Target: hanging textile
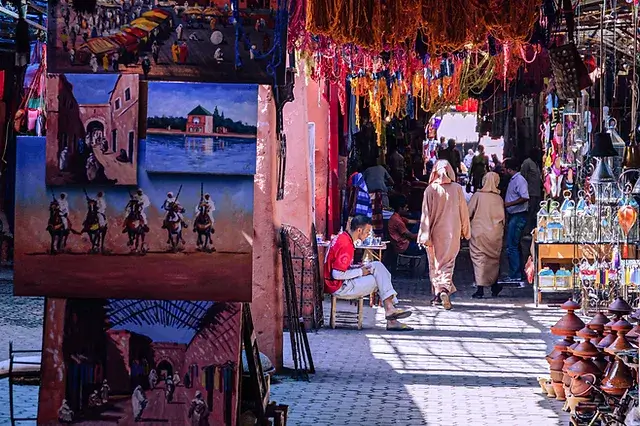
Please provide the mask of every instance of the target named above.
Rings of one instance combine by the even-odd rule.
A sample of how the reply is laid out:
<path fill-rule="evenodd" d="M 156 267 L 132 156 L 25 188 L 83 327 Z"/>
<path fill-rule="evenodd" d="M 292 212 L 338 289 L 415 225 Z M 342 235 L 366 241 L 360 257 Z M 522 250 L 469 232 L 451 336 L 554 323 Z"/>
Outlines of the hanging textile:
<path fill-rule="evenodd" d="M 360 173 L 353 173 L 347 182 L 348 190 L 348 195 L 345 199 L 344 214 L 344 219 L 343 228 L 346 224 L 348 218 L 358 215 L 365 215 L 369 217 L 372 217 L 371 201 L 363 175 Z"/>
<path fill-rule="evenodd" d="M 218 367 L 214 367 L 214 380 L 213 378 L 214 386 L 214 390 L 217 391 L 221 390 L 220 381 L 220 368 Z"/>
<path fill-rule="evenodd" d="M 383 216 L 382 212 L 383 208 L 382 193 L 381 191 L 376 191 L 369 194 L 371 199 L 372 207 L 372 227 L 374 232 L 376 236 L 383 236 Z"/>
<path fill-rule="evenodd" d="M 231 426 L 232 422 L 232 405 L 233 383 L 233 367 L 228 366 L 223 369 L 224 383 L 224 413 L 225 425 Z"/>

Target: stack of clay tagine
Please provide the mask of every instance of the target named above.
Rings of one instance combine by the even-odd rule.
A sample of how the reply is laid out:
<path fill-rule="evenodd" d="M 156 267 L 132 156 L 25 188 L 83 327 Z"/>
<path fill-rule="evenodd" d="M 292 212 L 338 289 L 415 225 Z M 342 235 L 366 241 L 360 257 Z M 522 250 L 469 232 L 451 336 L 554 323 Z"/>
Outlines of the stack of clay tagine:
<path fill-rule="evenodd" d="M 549 397 L 556 397 L 556 399 L 563 401 L 566 399 L 563 385 L 565 361 L 571 356 L 571 347 L 575 345 L 574 337 L 578 331 L 585 327 L 584 322 L 575 314 L 575 310 L 579 309 L 581 305 L 570 299 L 560 307 L 568 312 L 551 328 L 552 334 L 565 337 L 554 345 L 554 350 L 546 357 L 550 365 L 551 380 L 545 383 L 545 389 Z"/>

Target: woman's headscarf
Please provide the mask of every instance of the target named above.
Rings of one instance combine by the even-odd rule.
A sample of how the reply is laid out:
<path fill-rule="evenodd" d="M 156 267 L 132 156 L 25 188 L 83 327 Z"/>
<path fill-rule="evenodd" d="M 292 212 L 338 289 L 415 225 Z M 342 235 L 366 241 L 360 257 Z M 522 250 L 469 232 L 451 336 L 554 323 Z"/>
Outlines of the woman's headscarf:
<path fill-rule="evenodd" d="M 436 183 L 441 185 L 450 183 L 455 181 L 455 173 L 450 163 L 446 160 L 438 160 L 435 164 L 432 171 L 430 176 L 429 183 L 430 184 Z"/>
<path fill-rule="evenodd" d="M 500 183 L 500 177 L 497 173 L 493 172 L 489 172 L 483 177 L 482 184 L 482 188 L 478 191 L 482 192 L 486 192 L 491 193 L 500 194 L 498 187 Z"/>

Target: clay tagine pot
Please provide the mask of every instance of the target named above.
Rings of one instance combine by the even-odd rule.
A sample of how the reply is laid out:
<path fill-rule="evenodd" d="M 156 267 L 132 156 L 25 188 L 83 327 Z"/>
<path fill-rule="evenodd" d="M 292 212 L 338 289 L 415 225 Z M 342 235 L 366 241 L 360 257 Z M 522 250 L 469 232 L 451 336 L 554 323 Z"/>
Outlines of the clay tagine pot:
<path fill-rule="evenodd" d="M 633 311 L 631 307 L 622 297 L 618 297 L 609 305 L 608 310 L 611 313 L 617 316 L 622 317 L 623 315 L 627 315 Z"/>
<path fill-rule="evenodd" d="M 597 337 L 591 340 L 593 344 L 597 344 L 604 336 L 603 331 L 604 333 L 604 327 L 610 320 L 602 312 L 598 312 L 586 326 L 597 333 Z"/>
<path fill-rule="evenodd" d="M 633 342 L 637 342 L 639 337 L 640 337 L 640 309 L 637 310 L 628 316 L 630 317 L 629 318 L 635 322 L 636 324 L 632 330 L 627 333 L 626 337 L 629 341 Z"/>
<path fill-rule="evenodd" d="M 631 388 L 634 384 L 632 372 L 624 363 L 622 360 L 616 357 L 606 375 L 602 380 L 601 387 L 602 391 L 613 396 L 623 396 L 627 389 Z"/>
<path fill-rule="evenodd" d="M 568 373 L 569 368 L 582 359 L 573 353 L 573 349 L 581 343 L 577 342 L 572 345 L 566 351 L 570 356 L 564 360 L 562 371 L 563 375 L 562 376 L 562 381 L 564 385 L 569 386 L 571 382 L 572 378 Z M 553 369 L 552 372 L 551 370 L 553 380 Z"/>
<path fill-rule="evenodd" d="M 613 331 L 612 328 L 613 324 L 615 324 L 616 320 L 612 320 L 604 325 L 604 336 L 596 345 L 598 348 L 603 350 L 612 344 L 616 340 L 617 336 L 617 331 Z"/>
<path fill-rule="evenodd" d="M 627 321 L 625 319 L 621 319 L 613 324 L 612 329 L 612 333 L 614 330 L 617 334 L 617 339 L 610 345 L 603 350 L 610 354 L 614 355 L 622 351 L 633 349 L 633 347 L 626 337 L 626 334 L 632 329 L 632 325 Z"/>
<path fill-rule="evenodd" d="M 582 329 L 585 325 L 583 321 L 574 313 L 575 310 L 580 309 L 580 305 L 571 299 L 570 299 L 561 305 L 561 308 L 567 311 L 567 312 L 551 329 L 552 334 L 562 336 L 574 336 L 577 331 Z"/>

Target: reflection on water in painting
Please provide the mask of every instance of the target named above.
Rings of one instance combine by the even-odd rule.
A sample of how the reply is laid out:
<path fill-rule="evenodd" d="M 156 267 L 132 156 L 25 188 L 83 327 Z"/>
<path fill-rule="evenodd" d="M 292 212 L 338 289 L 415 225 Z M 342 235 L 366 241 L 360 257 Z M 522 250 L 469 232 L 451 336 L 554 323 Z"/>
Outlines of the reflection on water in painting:
<path fill-rule="evenodd" d="M 186 173 L 239 174 L 255 174 L 256 164 L 256 138 L 204 137 L 198 137 L 179 135 L 148 134 L 146 145 L 146 169 L 150 172 Z"/>

